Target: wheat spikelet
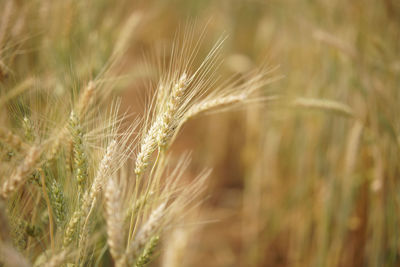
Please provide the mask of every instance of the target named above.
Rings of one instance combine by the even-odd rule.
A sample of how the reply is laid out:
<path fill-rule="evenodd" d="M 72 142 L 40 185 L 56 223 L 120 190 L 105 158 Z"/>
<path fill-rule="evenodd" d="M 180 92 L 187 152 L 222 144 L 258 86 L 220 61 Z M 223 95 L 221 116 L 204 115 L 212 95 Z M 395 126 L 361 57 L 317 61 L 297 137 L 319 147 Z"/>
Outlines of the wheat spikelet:
<path fill-rule="evenodd" d="M 38 147 L 32 146 L 28 152 L 21 166 L 19 166 L 9 179 L 5 181 L 1 188 L 0 194 L 2 198 L 7 198 L 21 186 L 26 178 L 33 170 L 33 169 L 40 157 L 40 151 Z"/>

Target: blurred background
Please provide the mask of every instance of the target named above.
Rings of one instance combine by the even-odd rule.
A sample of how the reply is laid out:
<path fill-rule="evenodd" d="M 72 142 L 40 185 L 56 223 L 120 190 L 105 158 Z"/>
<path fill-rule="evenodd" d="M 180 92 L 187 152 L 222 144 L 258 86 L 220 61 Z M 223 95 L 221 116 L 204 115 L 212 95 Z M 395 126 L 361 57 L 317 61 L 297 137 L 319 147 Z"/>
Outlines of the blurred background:
<path fill-rule="evenodd" d="M 174 145 L 177 156 L 184 151 L 192 151 L 192 177 L 205 167 L 213 168 L 205 200 L 194 222 L 183 224 L 180 230 L 170 233 L 170 247 L 182 251 L 181 255 L 168 256 L 168 248 L 161 251 L 155 266 L 207 266 L 400 266 L 400 191 L 399 174 L 400 122 L 400 2 L 396 0 L 310 0 L 304 1 L 282 0 L 171 0 L 134 1 L 122 0 L 11 1 L 1 0 L 0 5 L 1 14 L 0 43 L 3 47 L 0 65 L 0 81 L 11 86 L 30 81 L 35 88 L 50 88 L 54 91 L 80 87 L 107 68 L 113 95 L 122 96 L 122 109 L 141 114 L 151 84 L 155 83 L 156 76 L 147 71 L 164 47 L 170 45 L 176 33 L 187 25 L 195 23 L 194 31 L 206 30 L 199 54 L 204 55 L 220 36 L 227 36 L 223 49 L 223 63 L 218 70 L 221 78 L 247 72 L 263 64 L 280 67 L 270 76 L 284 76 L 262 90 L 265 96 L 279 95 L 281 100 L 250 106 L 246 108 L 197 118 L 186 125 Z"/>

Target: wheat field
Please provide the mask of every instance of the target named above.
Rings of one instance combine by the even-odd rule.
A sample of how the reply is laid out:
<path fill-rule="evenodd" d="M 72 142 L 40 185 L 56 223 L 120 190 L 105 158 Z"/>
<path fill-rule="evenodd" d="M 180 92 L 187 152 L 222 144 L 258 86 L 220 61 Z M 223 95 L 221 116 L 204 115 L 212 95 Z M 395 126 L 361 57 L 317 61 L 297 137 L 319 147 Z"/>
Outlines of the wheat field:
<path fill-rule="evenodd" d="M 400 266 L 400 3 L 396 0 L 317 0 L 303 1 L 281 0 L 64 0 L 0 0 L 0 266 L 64 266 L 68 267 L 89 266 L 161 266 L 165 267 L 204 266 L 350 266 Z"/>

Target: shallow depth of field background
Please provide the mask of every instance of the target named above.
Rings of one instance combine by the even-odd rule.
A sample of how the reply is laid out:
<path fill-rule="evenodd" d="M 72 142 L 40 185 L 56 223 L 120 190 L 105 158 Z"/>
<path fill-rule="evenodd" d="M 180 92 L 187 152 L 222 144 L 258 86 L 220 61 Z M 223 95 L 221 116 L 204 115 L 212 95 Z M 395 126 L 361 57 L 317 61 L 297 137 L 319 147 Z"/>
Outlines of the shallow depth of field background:
<path fill-rule="evenodd" d="M 18 62 L 18 55 L 15 64 L 22 72 L 42 71 L 50 68 L 53 74 L 63 77 L 67 65 L 75 80 L 87 80 L 105 63 L 119 31 L 132 13 L 137 21 L 121 63 L 113 68 L 125 78 L 116 81 L 123 108 L 138 113 L 145 104 L 147 73 L 143 72 L 143 56 L 172 41 L 175 33 L 194 22 L 198 30 L 205 29 L 206 34 L 201 47 L 204 54 L 219 36 L 227 36 L 223 50 L 223 63 L 219 69 L 221 78 L 248 71 L 265 63 L 280 67 L 271 75 L 284 76 L 264 89 L 265 96 L 280 95 L 280 100 L 251 106 L 245 109 L 210 115 L 195 119 L 185 126 L 173 148 L 177 153 L 191 150 L 193 175 L 206 166 L 213 168 L 205 200 L 194 223 L 186 225 L 192 232 L 186 244 L 183 266 L 398 266 L 400 262 L 400 171 L 400 3 L 395 0 L 314 0 L 304 1 L 282 0 L 262 1 L 242 0 L 110 1 L 15 1 L 12 24 L 19 37 L 30 37 L 21 43 L 21 51 L 32 54 L 30 61 Z M 297 97 L 337 101 L 352 109 L 356 116 L 348 117 L 336 112 L 322 109 L 293 107 L 289 101 Z M 30 70 L 29 65 L 41 61 L 41 68 Z M 153 265 L 162 265 L 163 250 Z M 39 47 L 48 46 L 48 50 L 37 52 Z M 5 9 L 7 0 L 2 0 L 1 9 Z M 24 25 L 19 33 L 18 22 Z"/>

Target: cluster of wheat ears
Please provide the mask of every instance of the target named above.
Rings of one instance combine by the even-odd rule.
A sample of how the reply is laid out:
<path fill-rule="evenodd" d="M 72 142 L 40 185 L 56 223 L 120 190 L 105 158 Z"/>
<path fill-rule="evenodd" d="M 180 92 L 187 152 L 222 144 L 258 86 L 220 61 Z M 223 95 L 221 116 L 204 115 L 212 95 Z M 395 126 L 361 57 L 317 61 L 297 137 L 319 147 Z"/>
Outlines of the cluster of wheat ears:
<path fill-rule="evenodd" d="M 132 120 L 133 115 L 119 112 L 119 99 L 110 101 L 107 71 L 101 72 L 96 78 L 79 86 L 81 89 L 63 91 L 47 90 L 44 99 L 29 93 L 27 82 L 6 90 L 1 97 L 1 104 L 5 105 L 18 95 L 20 101 L 14 108 L 12 120 L 4 118 L 0 130 L 0 141 L 2 153 L 0 190 L 1 202 L 0 212 L 1 252 L 1 263 L 12 266 L 83 266 L 104 264 L 111 259 L 115 266 L 144 266 L 152 260 L 157 247 L 162 245 L 164 233 L 184 224 L 185 217 L 198 206 L 210 171 L 205 170 L 190 182 L 183 178 L 190 161 L 189 154 L 171 156 L 170 147 L 187 121 L 200 114 L 223 110 L 265 100 L 258 92 L 272 81 L 271 69 L 264 68 L 219 83 L 215 70 L 220 62 L 219 55 L 223 40 L 217 41 L 200 64 L 196 66 L 201 41 L 195 41 L 196 31 L 185 30 L 174 42 L 165 59 L 159 60 L 159 81 L 153 86 L 142 116 Z M 115 53 L 110 61 L 115 63 L 121 54 Z M 64 100 L 68 97 L 72 99 L 71 104 Z"/>

